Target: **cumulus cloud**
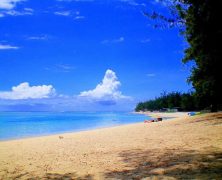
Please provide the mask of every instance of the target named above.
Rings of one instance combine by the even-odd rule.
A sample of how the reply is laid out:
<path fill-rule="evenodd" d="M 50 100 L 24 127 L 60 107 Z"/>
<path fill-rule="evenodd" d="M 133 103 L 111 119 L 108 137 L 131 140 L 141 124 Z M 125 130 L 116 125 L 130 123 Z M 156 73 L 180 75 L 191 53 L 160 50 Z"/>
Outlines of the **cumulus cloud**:
<path fill-rule="evenodd" d="M 30 86 L 28 82 L 23 82 L 25 83 L 22 83 L 17 86 L 12 87 L 11 91 L 0 91 L 0 99 L 18 100 L 27 99 L 35 99 L 48 98 L 54 95 L 55 94 L 55 90 L 52 85 L 46 85 L 34 86 Z"/>
<path fill-rule="evenodd" d="M 5 44 L 0 44 L 0 50 L 13 49 L 18 49 L 19 47 Z"/>
<path fill-rule="evenodd" d="M 119 88 L 121 84 L 116 75 L 115 72 L 109 69 L 106 72 L 104 77 L 101 83 L 98 84 L 95 89 L 90 90 L 81 92 L 79 96 L 82 97 L 86 97 L 90 99 L 97 100 L 98 102 L 102 101 L 104 103 L 105 101 L 110 103 L 111 101 L 115 101 L 121 99 L 129 98 L 129 97 L 122 95 L 121 91 L 119 91 Z"/>

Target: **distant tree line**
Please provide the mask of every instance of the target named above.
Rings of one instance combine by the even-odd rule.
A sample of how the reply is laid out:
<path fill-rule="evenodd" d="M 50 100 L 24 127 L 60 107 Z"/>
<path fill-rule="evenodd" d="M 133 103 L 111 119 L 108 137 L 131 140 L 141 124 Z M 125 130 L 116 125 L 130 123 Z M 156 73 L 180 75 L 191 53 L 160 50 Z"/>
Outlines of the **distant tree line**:
<path fill-rule="evenodd" d="M 197 99 L 194 93 L 184 93 L 176 92 L 172 92 L 170 93 L 162 93 L 161 96 L 154 99 L 143 102 L 138 103 L 135 109 L 135 111 L 153 111 L 158 110 L 158 111 L 162 110 L 166 108 L 168 109 L 177 108 L 181 111 L 189 111 L 198 110 L 200 109 L 199 104 L 197 101 Z"/>

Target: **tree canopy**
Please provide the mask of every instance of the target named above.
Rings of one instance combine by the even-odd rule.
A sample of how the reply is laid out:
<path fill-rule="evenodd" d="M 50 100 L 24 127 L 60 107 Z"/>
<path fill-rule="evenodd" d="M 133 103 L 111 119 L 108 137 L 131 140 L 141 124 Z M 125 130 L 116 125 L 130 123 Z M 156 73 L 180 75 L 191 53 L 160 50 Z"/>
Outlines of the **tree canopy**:
<path fill-rule="evenodd" d="M 200 108 L 198 107 L 197 107 L 195 102 L 196 100 L 192 93 L 186 93 L 173 92 L 169 93 L 162 93 L 161 96 L 154 99 L 143 102 L 138 103 L 135 109 L 137 111 L 143 111 L 150 110 L 148 111 L 162 110 L 166 108 L 169 109 L 175 108 L 175 107 L 180 109 L 178 110 L 185 111 L 197 110 Z"/>
<path fill-rule="evenodd" d="M 222 59 L 222 23 L 221 19 L 222 13 L 221 9 L 222 5 L 222 1 L 202 0 L 174 0 L 172 4 L 168 7 L 170 8 L 172 17 L 171 18 L 167 18 L 155 12 L 150 15 L 151 18 L 156 19 L 161 19 L 170 24 L 170 27 L 177 25 L 182 26 L 181 30 L 185 37 L 189 45 L 187 49 L 185 49 L 184 54 L 182 61 L 186 63 L 190 61 L 194 62 L 194 66 L 192 68 L 190 77 L 188 78 L 188 82 L 191 83 L 195 90 L 194 95 L 197 101 L 196 102 L 201 109 L 208 108 L 212 111 L 216 111 L 222 108 L 222 96 L 221 94 L 222 90 L 221 81 L 220 62 Z"/>

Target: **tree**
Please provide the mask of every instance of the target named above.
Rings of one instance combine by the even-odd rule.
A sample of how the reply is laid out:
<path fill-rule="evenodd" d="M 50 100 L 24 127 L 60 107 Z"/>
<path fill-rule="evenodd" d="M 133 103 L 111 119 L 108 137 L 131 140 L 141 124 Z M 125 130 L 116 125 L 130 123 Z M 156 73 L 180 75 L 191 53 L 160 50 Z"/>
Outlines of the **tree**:
<path fill-rule="evenodd" d="M 195 100 L 196 101 L 195 95 L 194 97 L 193 93 L 182 93 L 178 92 L 164 93 L 166 92 L 162 93 L 160 97 L 157 97 L 154 99 L 143 102 L 138 103 L 135 109 L 135 111 L 144 111 L 148 110 L 152 111 L 157 110 L 161 110 L 165 108 L 167 108 L 171 109 L 176 107 L 183 111 L 199 110 L 198 109 L 200 108 L 194 105 L 196 104 Z"/>
<path fill-rule="evenodd" d="M 201 109 L 210 108 L 212 112 L 221 109 L 222 99 L 222 94 L 221 96 L 222 89 L 221 82 L 220 61 L 222 61 L 222 24 L 221 17 L 222 13 L 221 9 L 222 5 L 222 1 L 218 0 L 174 0 L 170 7 L 172 18 L 167 18 L 157 13 L 150 14 L 145 13 L 154 19 L 161 19 L 170 24 L 170 27 L 179 25 L 183 25 L 181 29 L 186 39 L 189 44 L 189 46 L 185 51 L 184 57 L 182 61 L 185 63 L 192 61 L 196 64 L 192 68 L 190 77 L 188 78 L 188 82 L 192 83 L 195 90 L 195 94 L 198 104 Z"/>
<path fill-rule="evenodd" d="M 194 0 L 187 0 L 183 1 L 188 5 L 187 11 L 178 6 L 178 9 L 182 17 L 185 21 L 185 36 L 190 46 L 185 50 L 185 56 L 183 60 L 185 63 L 189 61 L 194 60 L 196 65 L 193 67 L 191 75 L 189 78 L 189 82 L 191 82 L 196 91 L 196 96 L 199 102 L 199 106 L 203 108 L 209 106 L 211 107 L 211 111 L 217 111 L 219 105 L 221 105 L 221 94 L 222 90 L 220 84 L 221 84 L 220 75 L 219 69 L 222 56 L 222 49 L 220 45 L 218 45 L 222 43 L 222 32 L 221 9 L 222 1 L 218 1 L 206 0 L 202 1 Z"/>
<path fill-rule="evenodd" d="M 186 93 L 182 95 L 181 100 L 181 109 L 188 111 L 190 111 L 198 109 L 200 107 L 197 107 L 195 100 L 196 99 L 194 95 L 191 93 Z"/>

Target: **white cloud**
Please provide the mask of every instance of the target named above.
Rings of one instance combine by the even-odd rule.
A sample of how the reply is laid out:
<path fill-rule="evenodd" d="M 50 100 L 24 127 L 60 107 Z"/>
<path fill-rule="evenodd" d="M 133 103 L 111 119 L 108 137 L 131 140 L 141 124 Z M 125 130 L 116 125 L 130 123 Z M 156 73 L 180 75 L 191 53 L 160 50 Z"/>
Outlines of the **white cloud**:
<path fill-rule="evenodd" d="M 120 1 L 128 4 L 134 6 L 146 6 L 146 4 L 144 3 L 139 3 L 134 0 L 120 0 Z"/>
<path fill-rule="evenodd" d="M 53 13 L 56 15 L 61 16 L 70 16 L 71 14 L 71 12 L 69 11 L 58 11 Z"/>
<path fill-rule="evenodd" d="M 0 15 L 0 19 L 1 17 L 10 16 L 18 16 L 29 15 L 33 15 L 33 9 L 29 8 L 25 8 L 22 10 L 18 10 L 20 11 L 15 10 L 16 8 L 17 3 L 22 2 L 27 0 L 0 0 L 0 8 L 1 12 Z"/>
<path fill-rule="evenodd" d="M 9 11 L 5 11 L 3 15 L 18 16 L 29 15 L 33 15 L 33 12 L 32 11 L 28 11 L 26 10 L 22 11 L 8 10 Z"/>
<path fill-rule="evenodd" d="M 62 72 L 69 72 L 75 69 L 76 68 L 72 66 L 67 64 L 57 64 L 56 66 L 57 70 L 61 71 Z"/>
<path fill-rule="evenodd" d="M 126 39 L 123 37 L 118 38 L 120 39 L 116 39 L 112 41 L 117 43 L 119 42 L 122 42 Z"/>
<path fill-rule="evenodd" d="M 114 71 L 108 69 L 106 72 L 104 77 L 101 83 L 97 85 L 95 89 L 81 92 L 79 96 L 82 97 L 86 97 L 90 99 L 97 100 L 110 101 L 114 100 L 113 101 L 120 99 L 129 98 L 129 97 L 122 95 L 121 91 L 119 91 L 119 88 L 121 84 L 116 75 Z"/>
<path fill-rule="evenodd" d="M 12 87 L 11 91 L 0 91 L 0 99 L 18 100 L 27 99 L 35 99 L 48 98 L 54 95 L 55 94 L 55 90 L 52 85 L 46 85 L 34 86 L 30 86 L 28 82 L 23 82 L 25 83 L 22 83 L 17 86 Z"/>
<path fill-rule="evenodd" d="M 81 13 L 78 11 L 75 12 L 71 11 L 58 11 L 54 12 L 55 15 L 60 16 L 73 17 L 75 19 L 73 20 L 78 20 L 83 19 L 86 17 L 79 14 Z"/>
<path fill-rule="evenodd" d="M 171 0 L 163 0 L 165 1 L 161 0 L 155 0 L 151 2 L 154 4 L 158 4 L 164 6 L 169 6 L 173 4 L 175 2 Z"/>
<path fill-rule="evenodd" d="M 5 9 L 9 10 L 14 8 L 16 5 L 16 3 L 18 3 L 26 0 L 0 0 L 0 9 Z"/>
<path fill-rule="evenodd" d="M 83 19 L 86 17 L 84 16 L 76 16 L 74 19 L 76 20 Z"/>
<path fill-rule="evenodd" d="M 0 50 L 14 49 L 18 49 L 20 47 L 8 45 L 4 44 L 6 45 L 2 44 L 0 44 Z"/>
<path fill-rule="evenodd" d="M 38 36 L 32 36 L 26 38 L 29 40 L 47 40 L 48 38 L 48 36 L 46 35 L 42 35 Z"/>
<path fill-rule="evenodd" d="M 113 43 L 119 43 L 124 42 L 125 38 L 124 37 L 120 37 L 120 38 L 108 40 L 104 40 L 101 42 L 102 44 Z"/>
<path fill-rule="evenodd" d="M 34 10 L 31 8 L 24 8 L 25 11 L 33 12 Z"/>
<path fill-rule="evenodd" d="M 68 73 L 74 70 L 76 68 L 74 66 L 67 64 L 55 64 L 54 66 L 48 67 L 43 68 L 48 71 L 55 72 L 64 73 Z"/>

